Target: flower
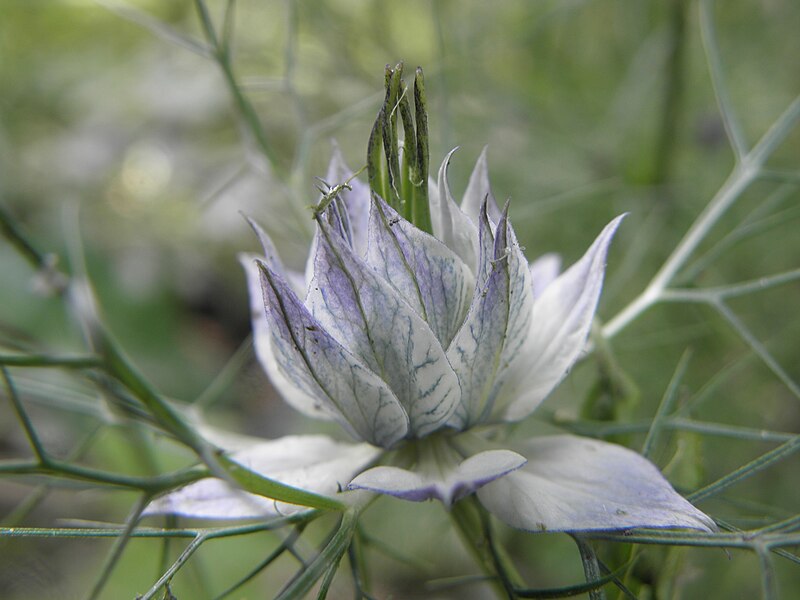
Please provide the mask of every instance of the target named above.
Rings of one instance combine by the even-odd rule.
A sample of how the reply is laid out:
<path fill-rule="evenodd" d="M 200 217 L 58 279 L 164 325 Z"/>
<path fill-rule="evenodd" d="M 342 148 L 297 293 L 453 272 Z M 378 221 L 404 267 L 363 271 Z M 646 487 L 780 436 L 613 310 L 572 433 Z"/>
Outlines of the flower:
<path fill-rule="evenodd" d="M 518 443 L 498 444 L 483 432 L 527 417 L 560 382 L 583 351 L 601 290 L 608 247 L 622 217 L 609 222 L 581 259 L 560 275 L 558 258 L 548 254 L 529 265 L 517 241 L 506 208 L 500 211 L 490 191 L 485 150 L 478 160 L 460 206 L 453 199 L 447 180 L 448 154 L 428 190 L 432 235 L 421 230 L 357 179 L 328 196 L 317 212 L 317 229 L 304 275 L 283 266 L 268 235 L 254 224 L 263 247 L 263 256 L 242 256 L 249 286 L 256 354 L 270 378 L 287 403 L 309 416 L 336 421 L 358 443 L 348 444 L 322 436 L 292 436 L 269 442 L 227 438 L 219 440 L 235 461 L 270 478 L 330 496 L 342 489 L 362 489 L 415 501 L 435 498 L 449 505 L 474 491 L 485 508 L 511 526 L 528 531 L 579 531 L 658 527 L 713 528 L 713 521 L 676 493 L 654 465 L 638 454 L 614 444 L 567 435 L 546 436 Z M 148 514 L 169 512 L 198 517 L 223 518 L 260 517 L 293 509 L 235 489 L 219 479 L 205 479 L 156 500 L 148 507 Z M 338 151 L 332 161 L 327 181 L 349 181 L 352 177 Z"/>

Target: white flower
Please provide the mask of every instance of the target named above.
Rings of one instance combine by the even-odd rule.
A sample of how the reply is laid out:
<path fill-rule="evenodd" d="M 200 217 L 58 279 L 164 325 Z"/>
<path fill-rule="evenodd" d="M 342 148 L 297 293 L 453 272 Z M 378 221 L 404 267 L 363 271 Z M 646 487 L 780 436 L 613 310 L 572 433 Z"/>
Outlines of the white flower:
<path fill-rule="evenodd" d="M 481 154 L 460 207 L 452 199 L 446 175 L 450 152 L 429 190 L 433 236 L 417 228 L 357 180 L 318 214 L 318 227 L 305 275 L 285 270 L 267 234 L 256 226 L 265 255 L 241 257 L 249 284 L 256 352 L 269 377 L 287 402 L 309 416 L 337 421 L 359 444 L 346 444 L 321 436 L 295 436 L 267 442 L 255 442 L 231 455 L 235 461 L 270 478 L 326 495 L 357 488 L 415 501 L 436 498 L 448 505 L 473 491 L 487 509 L 509 525 L 529 531 L 576 531 L 626 529 L 634 527 L 681 527 L 709 530 L 714 523 L 680 496 L 646 459 L 617 445 L 566 435 L 544 437 L 496 448 L 474 427 L 520 420 L 529 415 L 564 377 L 584 348 L 600 294 L 607 250 L 621 217 L 606 226 L 582 258 L 559 276 L 559 260 L 550 254 L 528 265 L 504 210 L 498 208 L 489 188 L 485 151 Z M 147 511 L 216 518 L 258 517 L 288 511 L 288 507 L 236 490 L 220 480 L 205 479 L 155 501 Z M 327 181 L 342 182 L 351 177 L 338 152 L 332 162 Z M 391 459 L 394 463 L 363 469 Z"/>

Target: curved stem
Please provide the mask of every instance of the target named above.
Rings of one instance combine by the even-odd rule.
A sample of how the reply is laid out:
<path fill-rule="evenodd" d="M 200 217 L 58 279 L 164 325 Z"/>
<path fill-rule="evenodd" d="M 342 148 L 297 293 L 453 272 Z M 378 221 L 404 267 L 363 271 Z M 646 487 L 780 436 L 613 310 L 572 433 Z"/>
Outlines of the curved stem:
<path fill-rule="evenodd" d="M 748 154 L 737 164 L 720 189 L 701 213 L 642 293 L 614 317 L 605 324 L 600 333 L 607 339 L 612 338 L 649 308 L 662 299 L 663 292 L 715 225 L 753 181 L 757 179 L 765 162 L 786 137 L 800 118 L 800 96 L 798 96 L 775 122 Z"/>

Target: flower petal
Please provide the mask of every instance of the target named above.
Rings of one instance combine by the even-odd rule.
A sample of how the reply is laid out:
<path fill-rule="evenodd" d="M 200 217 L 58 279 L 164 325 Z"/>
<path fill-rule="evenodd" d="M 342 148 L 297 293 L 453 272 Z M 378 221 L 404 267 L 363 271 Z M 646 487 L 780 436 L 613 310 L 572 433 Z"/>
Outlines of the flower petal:
<path fill-rule="evenodd" d="M 535 300 L 539 298 L 547 287 L 558 278 L 561 267 L 561 257 L 555 253 L 548 253 L 541 256 L 536 260 L 530 264 L 531 283 Z"/>
<path fill-rule="evenodd" d="M 471 270 L 476 268 L 478 253 L 478 234 L 476 226 L 470 218 L 461 211 L 455 202 L 450 191 L 447 179 L 447 170 L 451 156 L 457 149 L 457 147 L 448 153 L 439 169 L 437 193 L 429 196 L 434 235 L 458 255 Z M 436 217 L 432 217 L 434 213 L 438 213 Z"/>
<path fill-rule="evenodd" d="M 259 271 L 256 261 L 265 258 L 249 254 L 239 254 L 239 260 L 245 271 L 248 287 L 253 335 L 253 342 L 256 355 L 260 363 L 276 390 L 286 402 L 297 410 L 309 416 L 326 420 L 334 419 L 337 411 L 331 410 L 314 396 L 298 386 L 296 382 L 286 377 L 278 366 L 272 344 L 272 337 L 265 310 L 264 300 Z M 267 262 L 280 267 L 267 253 Z"/>
<path fill-rule="evenodd" d="M 528 266 L 509 223 L 506 209 L 498 224 L 491 257 L 486 257 L 489 247 L 484 241 L 491 234 L 485 202 L 480 223 L 482 255 L 481 265 L 490 264 L 490 271 L 483 285 L 479 282 L 466 320 L 448 349 L 448 357 L 459 378 L 462 390 L 461 408 L 457 410 L 456 416 L 466 420 L 465 425 L 470 426 L 483 421 L 491 410 L 497 392 L 501 387 L 507 370 L 517 356 L 530 328 L 533 297 Z"/>
<path fill-rule="evenodd" d="M 483 505 L 498 518 L 510 526 L 527 531 L 581 531 L 626 529 L 643 527 L 654 528 L 687 528 L 708 531 L 715 529 L 713 521 L 674 491 L 655 466 L 637 453 L 617 445 L 568 435 L 560 435 L 535 439 L 514 448 L 529 459 L 527 464 L 519 470 L 481 489 L 478 496 Z"/>
<path fill-rule="evenodd" d="M 491 223 L 498 223 L 501 217 L 501 212 L 492 193 L 489 179 L 487 154 L 488 146 L 484 146 L 471 175 L 461 203 L 461 209 L 474 223 L 478 223 L 482 205 L 486 200 L 488 209 L 488 215 Z"/>
<path fill-rule="evenodd" d="M 435 498 L 440 500 L 448 507 L 453 503 L 492 481 L 504 476 L 525 464 L 525 458 L 515 452 L 504 450 L 488 450 L 472 456 L 458 464 L 444 465 L 433 471 L 435 475 L 386 466 L 375 467 L 360 474 L 349 484 L 348 489 L 363 489 L 417 502 Z"/>
<path fill-rule="evenodd" d="M 269 265 L 272 270 L 288 281 L 291 285 L 293 290 L 299 295 L 304 296 L 307 288 L 307 282 L 304 273 L 288 269 L 284 266 L 274 245 L 270 237 L 260 224 L 248 217 L 245 218 L 250 226 L 256 234 L 262 247 L 263 252 L 263 256 L 258 257 Z M 249 262 L 253 257 L 247 254 L 243 254 L 239 256 L 241 264 L 245 265 L 246 272 L 248 267 L 244 264 L 242 256 L 246 257 Z M 261 294 L 259 285 L 256 296 L 261 304 Z M 251 294 L 251 305 L 253 296 Z M 259 279 L 256 277 L 256 283 Z"/>
<path fill-rule="evenodd" d="M 353 252 L 351 248 L 322 223 L 318 235 L 318 250 L 314 277 L 307 301 L 314 316 L 326 330 L 384 380 L 408 413 L 412 436 L 422 437 L 446 424 L 459 401 L 460 391 L 458 380 L 446 357 L 444 350 L 429 326 L 400 296 L 396 290 Z"/>
<path fill-rule="evenodd" d="M 428 324 L 443 347 L 447 347 L 463 321 L 469 306 L 474 284 L 474 278 L 471 271 L 458 256 L 438 240 L 415 227 L 402 217 L 380 198 L 376 196 L 373 201 L 371 212 L 367 262 L 387 281 L 391 283 L 401 296 Z"/>
<path fill-rule="evenodd" d="M 352 433 L 361 439 L 380 446 L 389 447 L 408 434 L 408 417 L 393 393 L 383 381 L 336 341 L 308 311 L 284 281 L 265 264 L 259 262 L 267 320 L 277 365 L 282 375 L 299 386 L 307 395 L 318 399 L 319 409 L 328 412 Z"/>
<path fill-rule="evenodd" d="M 582 258 L 551 283 L 534 302 L 532 322 L 526 342 L 520 352 L 521 358 L 513 367 L 503 389 L 499 394 L 494 413 L 500 418 L 511 421 L 518 420 L 530 414 L 563 378 L 583 350 L 593 320 L 603 281 L 607 249 L 624 214 L 607 225 Z"/>
<path fill-rule="evenodd" d="M 345 206 L 349 223 L 349 233 L 352 246 L 359 256 L 365 255 L 367 245 L 370 204 L 370 193 L 368 185 L 357 179 L 352 179 L 349 183 L 351 190 L 344 189 L 339 195 Z M 326 174 L 327 183 L 332 186 L 344 183 L 353 176 L 353 172 L 347 165 L 338 144 L 334 144 L 333 154 Z"/>
<path fill-rule="evenodd" d="M 366 444 L 346 444 L 337 442 L 325 436 L 289 436 L 271 441 L 261 441 L 245 450 L 234 453 L 230 458 L 248 469 L 285 484 L 319 494 L 331 496 L 344 488 L 345 483 L 380 455 L 380 449 Z M 213 519 L 237 519 L 284 515 L 303 510 L 303 507 L 279 502 L 243 491 L 218 478 L 208 478 L 189 485 L 155 500 L 145 510 L 144 515 L 175 514 L 187 517 Z"/>

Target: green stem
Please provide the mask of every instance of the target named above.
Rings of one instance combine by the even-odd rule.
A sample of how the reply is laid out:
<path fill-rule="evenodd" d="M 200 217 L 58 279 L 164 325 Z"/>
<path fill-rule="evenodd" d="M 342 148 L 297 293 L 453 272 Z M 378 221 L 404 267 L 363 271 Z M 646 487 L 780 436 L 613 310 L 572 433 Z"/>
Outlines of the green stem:
<path fill-rule="evenodd" d="M 302 597 L 309 592 L 317 581 L 335 568 L 350 545 L 357 525 L 359 515 L 363 507 L 359 508 L 354 508 L 343 513 L 338 529 L 317 557 L 285 588 L 281 591 L 275 600 L 295 600 Z"/>
<path fill-rule="evenodd" d="M 61 367 L 71 369 L 85 369 L 102 367 L 104 365 L 102 358 L 95 356 L 66 356 L 62 357 L 58 356 L 40 355 L 31 354 L 27 355 L 17 354 L 0 354 L 0 365 L 8 367 Z"/>
<path fill-rule="evenodd" d="M 578 547 L 583 565 L 586 579 L 588 583 L 593 583 L 602 579 L 602 575 L 596 554 L 590 543 L 578 534 L 571 535 Z M 589 596 L 590 600 L 606 600 L 605 591 L 600 587 L 589 590 Z"/>
<path fill-rule="evenodd" d="M 208 42 L 213 48 L 213 55 L 220 69 L 238 112 L 251 133 L 259 149 L 269 162 L 275 171 L 279 171 L 280 167 L 277 154 L 269 141 L 258 116 L 252 104 L 244 94 L 235 76 L 228 45 L 224 46 L 220 43 L 206 4 L 205 0 L 195 0 L 195 5 L 205 34 Z"/>
<path fill-rule="evenodd" d="M 143 494 L 136 502 L 126 522 L 125 528 L 120 536 L 116 539 L 98 578 L 89 595 L 87 600 L 96 600 L 100 595 L 119 560 L 121 557 L 134 529 L 140 518 L 150 499 L 149 495 Z"/>
<path fill-rule="evenodd" d="M 676 144 L 680 127 L 680 118 L 684 85 L 684 61 L 686 42 L 687 16 L 689 4 L 687 0 L 670 0 L 669 5 L 669 44 L 666 68 L 666 78 L 660 124 L 652 173 L 650 179 L 653 184 L 658 185 L 668 181 L 674 160 Z"/>
<path fill-rule="evenodd" d="M 57 477 L 127 489 L 139 490 L 154 495 L 201 479 L 209 475 L 207 469 L 200 467 L 194 467 L 159 476 L 143 477 L 124 475 L 85 467 L 45 456 L 44 461 L 0 461 L 0 476 L 7 475 L 29 475 Z"/>
<path fill-rule="evenodd" d="M 450 510 L 450 516 L 463 542 L 472 555 L 476 562 L 489 578 L 489 582 L 498 598 L 513 600 L 515 596 L 512 583 L 498 569 L 498 563 L 493 554 L 491 547 L 491 540 L 487 537 L 481 512 L 483 508 L 475 501 L 474 497 L 468 497 L 456 503 Z"/>
<path fill-rule="evenodd" d="M 0 367 L 0 373 L 3 379 L 10 399 L 16 413 L 17 417 L 22 425 L 29 443 L 35 455 L 41 464 L 47 461 L 47 455 L 43 446 L 25 410 L 8 373 L 5 367 Z"/>
<path fill-rule="evenodd" d="M 0 233 L 18 252 L 29 264 L 41 273 L 46 275 L 46 279 L 51 288 L 60 294 L 66 289 L 68 278 L 56 268 L 56 255 L 40 252 L 27 238 L 16 224 L 11 216 L 0 205 Z"/>

